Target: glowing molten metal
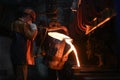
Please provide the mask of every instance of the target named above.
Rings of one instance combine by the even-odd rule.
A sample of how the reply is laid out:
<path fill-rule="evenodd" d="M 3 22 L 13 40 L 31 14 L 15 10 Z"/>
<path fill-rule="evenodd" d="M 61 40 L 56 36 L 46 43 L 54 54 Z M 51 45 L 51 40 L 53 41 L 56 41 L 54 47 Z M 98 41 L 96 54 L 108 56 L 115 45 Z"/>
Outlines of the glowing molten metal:
<path fill-rule="evenodd" d="M 76 59 L 78 68 L 79 66 L 80 68 L 80 63 L 78 57 L 77 52 L 73 44 L 72 43 L 72 39 L 68 36 L 65 35 L 61 33 L 55 32 L 49 32 L 48 35 L 56 39 L 61 40 L 59 41 L 65 40 L 66 43 L 70 45 L 70 49 L 68 51 L 65 55 L 69 55 L 71 52 L 72 50 L 74 52 Z"/>

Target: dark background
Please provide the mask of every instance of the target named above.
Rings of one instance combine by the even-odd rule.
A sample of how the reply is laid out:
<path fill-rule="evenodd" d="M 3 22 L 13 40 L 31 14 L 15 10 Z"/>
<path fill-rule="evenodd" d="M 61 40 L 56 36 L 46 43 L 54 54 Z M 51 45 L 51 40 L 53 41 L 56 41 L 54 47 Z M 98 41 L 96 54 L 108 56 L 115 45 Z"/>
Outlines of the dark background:
<path fill-rule="evenodd" d="M 85 67 L 86 66 L 92 65 L 93 67 L 96 66 L 99 68 L 102 68 L 118 70 L 119 69 L 120 61 L 119 42 L 119 18 L 119 1 L 116 0 L 116 2 L 113 0 L 83 0 L 82 4 L 80 5 L 80 9 L 77 10 L 80 11 L 81 9 L 82 17 L 81 16 L 82 21 L 81 24 L 84 25 L 88 24 L 89 25 L 93 27 L 103 20 L 108 17 L 112 17 L 111 18 L 109 21 L 102 25 L 98 28 L 90 33 L 89 35 L 85 35 L 85 32 L 77 25 L 78 23 L 76 17 L 76 12 L 72 12 L 70 8 L 72 5 L 73 0 L 1 0 L 0 3 L 0 80 L 2 79 L 1 75 L 12 75 L 12 67 L 9 52 L 10 45 L 11 41 L 11 37 L 10 32 L 11 34 L 10 26 L 11 28 L 11 22 L 16 19 L 16 18 L 19 14 L 18 15 L 18 10 L 23 8 L 24 7 L 32 7 L 36 12 L 38 17 L 37 18 L 36 23 L 38 26 L 43 25 L 47 25 L 48 23 L 48 19 L 51 19 L 52 16 L 53 18 L 54 12 L 59 6 L 59 10 L 63 10 L 61 11 L 63 12 L 59 11 L 58 17 L 59 15 L 58 19 L 60 19 L 62 25 L 64 25 L 68 28 L 70 36 L 71 37 L 72 37 L 74 41 L 73 42 L 78 52 L 80 61 L 81 62 L 81 66 Z M 102 66 L 98 67 L 99 65 L 99 57 L 97 56 L 100 56 L 102 60 L 103 64 Z M 99 20 L 93 21 L 93 20 L 96 16 L 98 19 Z M 87 51 L 88 51 L 90 55 L 89 59 L 88 56 Z M 112 14 L 115 14 L 113 17 Z"/>

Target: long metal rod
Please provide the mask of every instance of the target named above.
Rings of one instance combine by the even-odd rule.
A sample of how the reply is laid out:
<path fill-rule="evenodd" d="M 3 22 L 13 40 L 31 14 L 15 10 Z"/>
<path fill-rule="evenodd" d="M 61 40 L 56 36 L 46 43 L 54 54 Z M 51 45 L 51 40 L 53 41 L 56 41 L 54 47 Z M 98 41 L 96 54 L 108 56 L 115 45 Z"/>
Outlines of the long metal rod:
<path fill-rule="evenodd" d="M 114 16 L 116 16 L 116 14 L 112 15 L 112 16 L 105 19 L 99 23 L 87 32 L 86 35 L 87 35 L 102 25 L 107 22 Z"/>

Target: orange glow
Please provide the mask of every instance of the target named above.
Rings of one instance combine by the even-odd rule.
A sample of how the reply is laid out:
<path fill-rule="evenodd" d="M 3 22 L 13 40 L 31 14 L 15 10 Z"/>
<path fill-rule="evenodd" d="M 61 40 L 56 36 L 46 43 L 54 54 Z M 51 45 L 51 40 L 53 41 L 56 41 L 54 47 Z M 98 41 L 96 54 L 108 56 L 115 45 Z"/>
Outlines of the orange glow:
<path fill-rule="evenodd" d="M 111 19 L 109 16 L 108 18 L 107 18 L 95 26 L 90 30 L 86 33 L 88 34 L 102 25 Z"/>
<path fill-rule="evenodd" d="M 69 46 L 70 44 L 70 48 L 71 47 L 65 55 L 69 55 L 71 52 L 72 50 L 74 52 L 76 59 L 78 68 L 79 66 L 80 68 L 80 62 L 79 61 L 77 52 L 73 44 L 72 43 L 72 39 L 68 36 L 64 34 L 56 32 L 49 32 L 48 35 L 56 39 L 61 40 L 59 41 L 65 40 L 65 41 Z"/>

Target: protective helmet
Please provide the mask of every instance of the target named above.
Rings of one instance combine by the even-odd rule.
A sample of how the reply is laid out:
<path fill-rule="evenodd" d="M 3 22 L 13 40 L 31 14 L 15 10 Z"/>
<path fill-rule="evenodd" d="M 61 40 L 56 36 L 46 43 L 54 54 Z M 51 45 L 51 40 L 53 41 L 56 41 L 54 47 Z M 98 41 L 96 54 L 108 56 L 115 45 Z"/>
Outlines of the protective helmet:
<path fill-rule="evenodd" d="M 24 13 L 30 15 L 33 21 L 37 20 L 36 19 L 36 14 L 34 10 L 30 8 L 26 8 L 25 10 L 24 8 Z"/>

